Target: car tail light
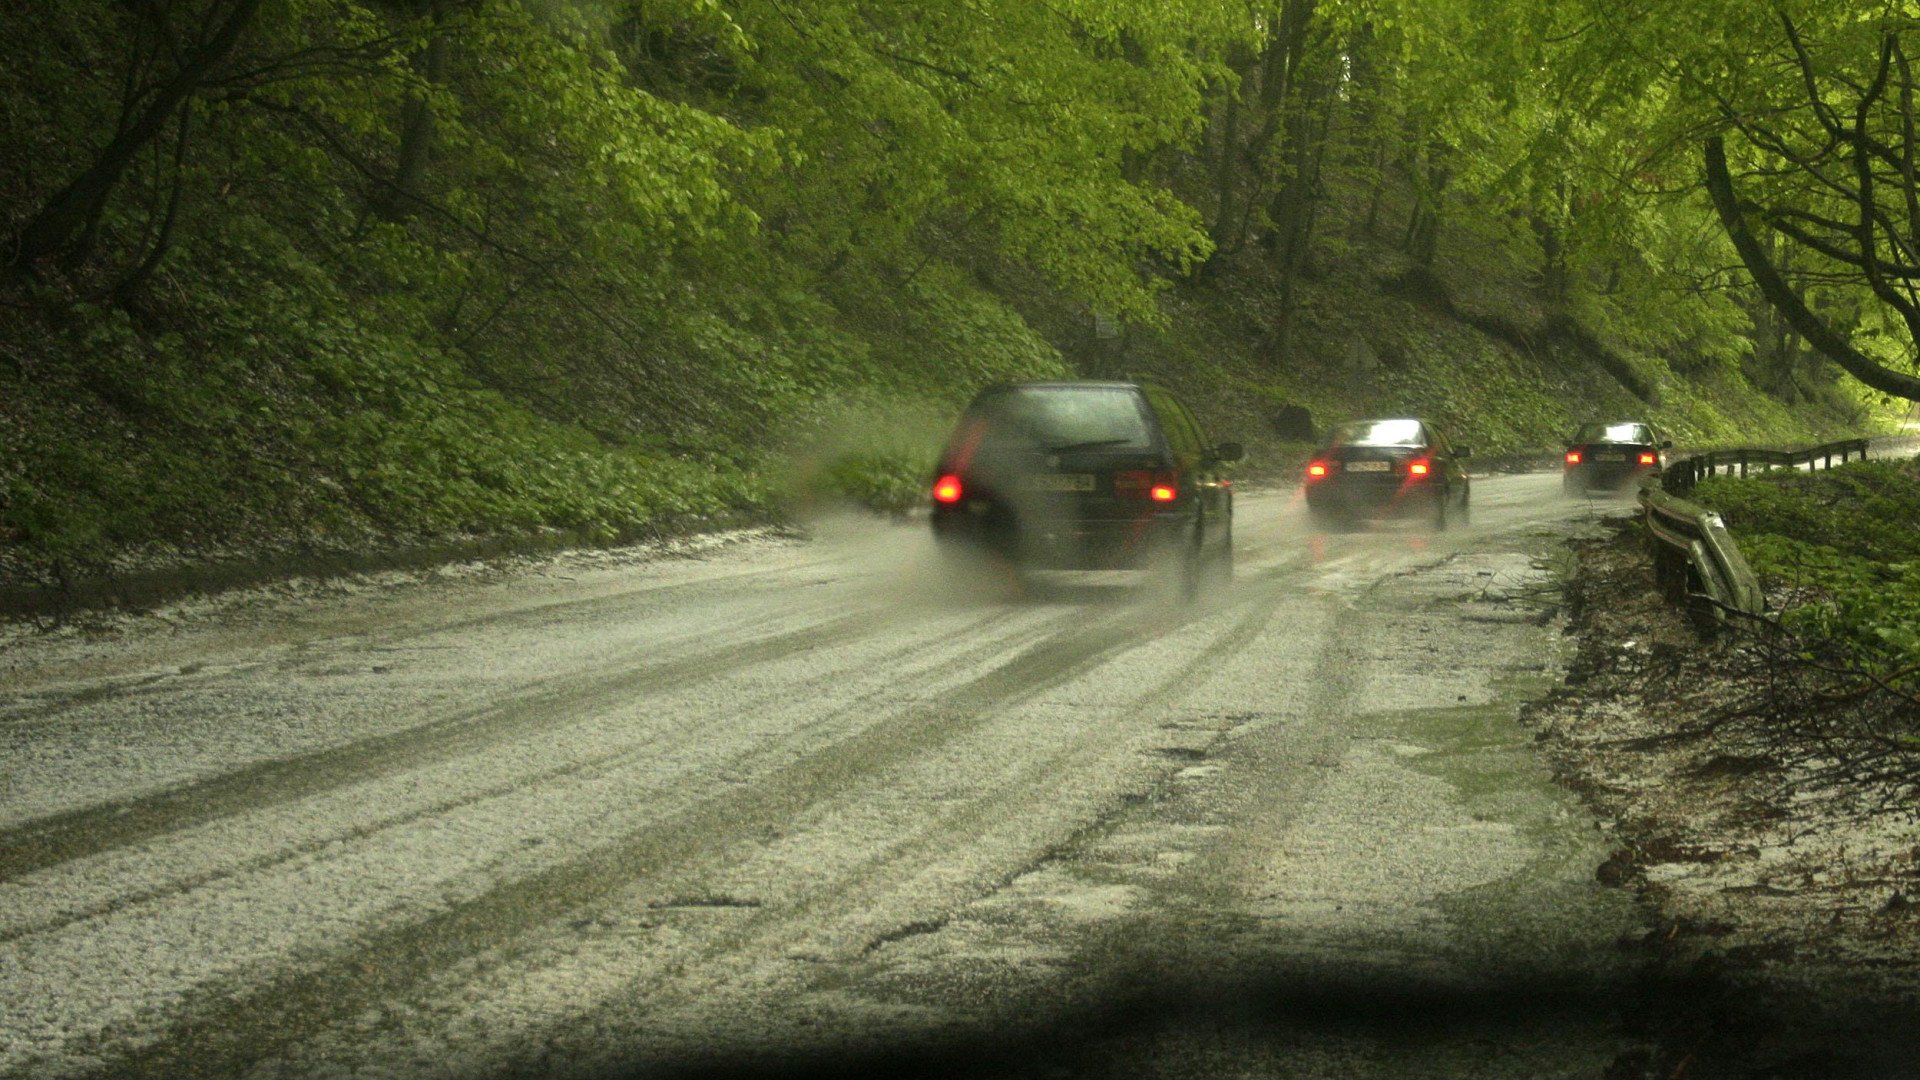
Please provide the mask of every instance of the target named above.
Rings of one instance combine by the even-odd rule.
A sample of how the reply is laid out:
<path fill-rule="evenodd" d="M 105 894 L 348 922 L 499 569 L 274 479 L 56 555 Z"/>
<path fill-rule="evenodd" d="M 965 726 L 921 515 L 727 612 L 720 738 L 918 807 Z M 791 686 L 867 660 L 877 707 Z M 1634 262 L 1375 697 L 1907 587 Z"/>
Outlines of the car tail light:
<path fill-rule="evenodd" d="M 1640 465 L 1652 465 L 1656 463 L 1656 455 L 1653 453 L 1640 453 L 1638 459 Z"/>
<path fill-rule="evenodd" d="M 1408 468 L 1409 475 L 1417 477 L 1423 477 L 1429 475 L 1430 471 L 1430 463 L 1425 460 L 1416 460 L 1409 463 Z"/>
<path fill-rule="evenodd" d="M 1329 467 L 1326 463 L 1316 461 L 1311 463 L 1307 467 L 1307 474 L 1310 479 L 1320 479 L 1326 477 L 1329 472 Z"/>
<path fill-rule="evenodd" d="M 962 497 L 964 492 L 963 484 L 958 476 L 949 474 L 939 478 L 933 488 L 933 497 L 936 502 L 947 504 L 957 503 Z"/>
<path fill-rule="evenodd" d="M 1578 465 L 1582 460 L 1582 454 L 1578 451 L 1568 451 L 1565 455 L 1566 464 L 1571 465 Z"/>
<path fill-rule="evenodd" d="M 1117 498 L 1146 499 L 1158 502 L 1170 502 L 1178 499 L 1178 470 L 1125 470 L 1114 473 L 1114 492 Z"/>

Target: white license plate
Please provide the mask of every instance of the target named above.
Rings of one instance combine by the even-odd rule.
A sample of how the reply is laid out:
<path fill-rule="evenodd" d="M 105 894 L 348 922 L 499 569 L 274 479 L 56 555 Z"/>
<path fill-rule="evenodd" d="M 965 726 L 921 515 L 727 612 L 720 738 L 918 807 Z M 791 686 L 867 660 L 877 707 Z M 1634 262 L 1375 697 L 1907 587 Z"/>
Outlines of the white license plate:
<path fill-rule="evenodd" d="M 1592 460 L 1596 462 L 1624 462 L 1628 460 L 1628 455 L 1624 453 L 1596 453 L 1592 455 Z"/>
<path fill-rule="evenodd" d="M 1091 474 L 1038 474 L 1027 477 L 1026 485 L 1030 490 L 1052 492 L 1090 492 L 1095 490 L 1095 477 Z"/>
<path fill-rule="evenodd" d="M 1391 470 L 1391 463 L 1384 461 L 1361 461 L 1347 463 L 1344 467 L 1346 471 L 1355 472 L 1387 472 Z"/>

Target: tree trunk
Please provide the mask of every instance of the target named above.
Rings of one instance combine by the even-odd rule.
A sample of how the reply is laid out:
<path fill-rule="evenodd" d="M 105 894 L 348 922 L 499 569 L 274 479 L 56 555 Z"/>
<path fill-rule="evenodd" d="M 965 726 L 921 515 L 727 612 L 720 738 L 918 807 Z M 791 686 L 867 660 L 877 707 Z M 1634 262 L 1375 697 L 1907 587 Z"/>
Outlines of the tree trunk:
<path fill-rule="evenodd" d="M 31 273 L 34 266 L 64 249 L 104 206 L 107 198 L 138 154 L 165 130 L 176 111 L 230 55 L 261 6 L 263 0 L 240 0 L 212 33 L 186 54 L 178 71 L 155 92 L 149 105 L 111 140 L 91 166 L 53 195 L 16 235 L 13 254 L 7 265 L 8 276 L 16 278 Z"/>
<path fill-rule="evenodd" d="M 394 181 L 384 189 L 374 207 L 375 212 L 386 221 L 398 221 L 410 216 L 424 197 L 421 188 L 433 152 L 435 137 L 435 117 L 430 99 L 423 92 L 410 94 L 402 109 L 399 146 Z M 443 6 L 435 0 L 426 4 L 422 15 L 433 23 L 434 30 L 423 53 L 414 59 L 413 68 L 430 88 L 444 82 L 449 48 L 446 34 L 440 29 L 443 18 Z"/>
<path fill-rule="evenodd" d="M 1237 92 L 1228 96 L 1221 108 L 1218 123 L 1218 142 L 1214 164 L 1215 214 L 1209 230 L 1214 247 L 1205 268 L 1209 272 L 1223 260 L 1237 253 L 1241 244 L 1241 231 L 1245 218 L 1238 195 L 1241 184 L 1240 165 L 1244 149 L 1239 132 L 1241 120 L 1240 96 Z M 1250 62 L 1234 65 L 1249 74 Z"/>

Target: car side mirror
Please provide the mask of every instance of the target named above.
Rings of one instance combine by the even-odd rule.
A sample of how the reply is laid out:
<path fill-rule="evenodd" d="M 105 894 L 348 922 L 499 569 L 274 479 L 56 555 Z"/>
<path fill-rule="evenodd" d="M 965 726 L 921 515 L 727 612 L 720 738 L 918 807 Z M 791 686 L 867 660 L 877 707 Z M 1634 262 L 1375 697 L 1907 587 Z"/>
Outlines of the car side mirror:
<path fill-rule="evenodd" d="M 1663 440 L 1659 445 L 1659 449 L 1671 449 L 1674 445 L 1673 440 Z"/>
<path fill-rule="evenodd" d="M 1220 463 L 1230 463 L 1242 460 L 1245 455 L 1244 447 L 1240 443 L 1231 441 L 1221 443 L 1214 447 L 1209 456 L 1214 461 Z"/>
<path fill-rule="evenodd" d="M 1471 457 L 1472 453 L 1471 449 L 1467 447 L 1457 447 L 1454 451 L 1454 457 L 1463 459 Z"/>

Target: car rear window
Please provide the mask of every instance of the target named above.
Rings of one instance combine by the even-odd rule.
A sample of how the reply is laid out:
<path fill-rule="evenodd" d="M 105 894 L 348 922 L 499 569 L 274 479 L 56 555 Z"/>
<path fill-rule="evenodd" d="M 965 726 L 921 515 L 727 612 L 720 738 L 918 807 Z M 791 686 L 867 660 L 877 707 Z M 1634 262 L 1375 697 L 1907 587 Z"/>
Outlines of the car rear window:
<path fill-rule="evenodd" d="M 1419 446 L 1425 443 L 1421 422 L 1411 419 L 1393 419 L 1348 423 L 1335 428 L 1330 439 L 1330 445 L 1391 446 Z"/>
<path fill-rule="evenodd" d="M 1576 442 L 1652 443 L 1652 437 L 1649 428 L 1645 424 L 1629 423 L 1599 424 L 1584 424 L 1575 437 Z"/>
<path fill-rule="evenodd" d="M 977 401 L 973 414 L 988 422 L 987 439 L 991 442 L 1017 442 L 1049 450 L 1092 448 L 1123 450 L 1152 450 L 1155 437 L 1139 392 L 1125 387 L 1021 387 L 993 393 Z"/>

